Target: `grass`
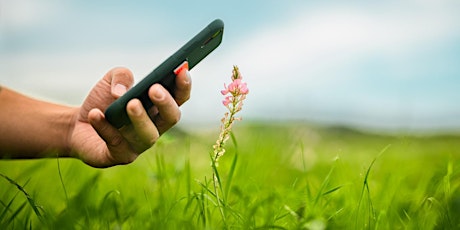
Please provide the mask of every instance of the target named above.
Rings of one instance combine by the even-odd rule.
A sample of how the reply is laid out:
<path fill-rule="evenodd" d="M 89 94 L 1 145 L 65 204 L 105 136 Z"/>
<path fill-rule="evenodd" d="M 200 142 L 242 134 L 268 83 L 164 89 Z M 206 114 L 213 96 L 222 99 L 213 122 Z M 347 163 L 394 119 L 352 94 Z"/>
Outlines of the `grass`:
<path fill-rule="evenodd" d="M 218 130 L 210 132 L 186 133 L 176 129 L 163 136 L 157 144 L 131 165 L 102 169 L 91 168 L 76 160 L 70 159 L 57 159 L 0 161 L 0 229 L 283 229 L 455 229 L 460 227 L 460 137 L 453 135 L 423 136 L 389 136 L 364 133 L 342 128 L 313 127 L 300 124 L 245 123 L 235 125 L 233 142 L 228 142 L 226 154 L 219 160 L 218 173 L 221 186 L 218 195 L 214 189 L 209 154 L 212 149 Z"/>

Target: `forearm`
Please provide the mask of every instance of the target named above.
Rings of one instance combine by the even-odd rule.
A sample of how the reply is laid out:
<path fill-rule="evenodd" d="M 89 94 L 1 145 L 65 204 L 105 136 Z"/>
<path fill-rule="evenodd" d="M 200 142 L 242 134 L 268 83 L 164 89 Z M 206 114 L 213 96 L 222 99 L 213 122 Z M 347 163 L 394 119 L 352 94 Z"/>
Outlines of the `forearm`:
<path fill-rule="evenodd" d="M 51 156 L 66 156 L 68 153 L 68 137 L 74 121 L 77 108 L 69 107 L 50 103 L 34 99 L 0 86 L 0 158 L 35 158 Z"/>

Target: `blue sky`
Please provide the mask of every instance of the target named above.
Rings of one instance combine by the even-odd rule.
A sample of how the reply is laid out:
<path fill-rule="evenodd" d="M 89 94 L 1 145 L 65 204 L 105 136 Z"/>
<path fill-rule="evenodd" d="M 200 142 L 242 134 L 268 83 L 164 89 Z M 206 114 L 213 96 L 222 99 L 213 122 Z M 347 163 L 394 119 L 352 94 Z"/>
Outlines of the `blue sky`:
<path fill-rule="evenodd" d="M 224 110 L 220 103 L 219 91 L 227 81 L 233 64 L 239 66 L 251 91 L 243 115 L 248 118 L 278 121 L 290 119 L 354 125 L 371 128 L 404 130 L 427 129 L 460 129 L 460 13 L 460 2 L 419 0 L 397 1 L 280 1 L 114 1 L 0 0 L 0 83 L 33 96 L 57 102 L 78 105 L 92 86 L 106 71 L 115 66 L 125 66 L 131 69 L 139 80 L 202 28 L 215 18 L 222 18 L 226 26 L 222 46 L 192 71 L 194 86 L 191 100 L 183 107 L 183 124 L 190 124 L 219 119 Z"/>

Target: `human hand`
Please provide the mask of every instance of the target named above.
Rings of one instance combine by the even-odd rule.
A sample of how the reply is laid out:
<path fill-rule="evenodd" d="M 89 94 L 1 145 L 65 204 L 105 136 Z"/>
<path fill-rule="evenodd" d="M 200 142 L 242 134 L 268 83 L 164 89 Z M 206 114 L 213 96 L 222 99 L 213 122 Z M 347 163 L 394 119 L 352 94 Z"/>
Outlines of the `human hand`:
<path fill-rule="evenodd" d="M 108 167 L 121 164 L 127 164 L 133 161 L 143 152 L 152 146 L 162 134 L 178 122 L 180 118 L 179 106 L 189 99 L 191 88 L 191 79 L 187 69 L 182 71 L 176 76 L 176 86 L 174 99 L 162 85 L 156 84 L 149 88 L 149 96 L 155 106 L 146 111 L 138 99 L 132 99 L 127 105 L 127 111 L 132 123 L 117 129 L 106 121 L 103 112 L 112 102 L 124 94 L 133 84 L 133 75 L 127 68 L 113 68 L 93 88 L 80 108 L 75 111 L 75 124 L 69 135 L 69 146 L 71 155 L 94 167 Z"/>

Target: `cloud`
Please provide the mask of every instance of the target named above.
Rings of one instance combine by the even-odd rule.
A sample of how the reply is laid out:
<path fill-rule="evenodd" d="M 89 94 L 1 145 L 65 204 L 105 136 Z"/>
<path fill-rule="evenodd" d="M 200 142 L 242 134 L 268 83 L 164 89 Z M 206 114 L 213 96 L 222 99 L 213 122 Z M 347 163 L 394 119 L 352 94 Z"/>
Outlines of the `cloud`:
<path fill-rule="evenodd" d="M 0 28 L 11 30 L 22 30 L 30 28 L 40 24 L 48 23 L 50 19 L 57 14 L 58 14 L 64 5 L 62 4 L 57 4 L 51 0 L 42 0 L 38 1 L 32 0 L 23 0 L 19 1 L 11 0 L 2 0 L 0 7 L 0 21 L 1 19 Z"/>
<path fill-rule="evenodd" d="M 445 56 L 438 48 L 449 50 L 449 46 L 460 38 L 460 16 L 452 11 L 449 5 L 419 2 L 413 2 L 405 6 L 387 5 L 382 8 L 365 6 L 342 6 L 310 7 L 293 12 L 293 16 L 273 25 L 248 35 L 238 44 L 233 44 L 227 60 L 222 62 L 238 63 L 246 75 L 253 92 L 251 106 L 258 109 L 258 114 L 267 117 L 284 116 L 301 118 L 329 116 L 333 119 L 343 120 L 370 119 L 392 122 L 391 117 L 410 117 L 419 113 L 433 114 L 431 110 L 440 109 L 436 104 L 441 100 L 451 101 L 451 107 L 445 106 L 438 113 L 458 113 L 454 103 L 455 99 L 443 97 L 430 101 L 428 106 L 416 106 L 424 102 L 416 101 L 428 97 L 430 93 L 449 95 L 438 91 L 445 87 L 451 90 L 448 81 L 441 80 L 438 89 L 423 90 L 432 86 L 434 79 L 424 82 L 420 78 L 426 77 L 439 79 L 447 76 L 427 76 L 427 72 L 432 73 L 438 62 L 437 58 Z M 455 72 L 460 73 L 458 67 Z"/>
<path fill-rule="evenodd" d="M 299 68 L 310 73 L 321 72 L 335 66 L 341 66 L 357 59 L 361 59 L 368 54 L 380 54 L 391 60 L 396 60 L 404 54 L 420 49 L 424 46 L 440 43 L 460 35 L 460 16 L 453 17 L 442 10 L 433 11 L 429 9 L 408 8 L 403 10 L 396 7 L 392 10 L 376 12 L 362 7 L 332 7 L 300 10 L 299 14 L 273 27 L 266 27 L 264 31 L 256 31 L 235 48 L 234 57 L 231 58 L 247 64 L 251 71 L 265 78 L 271 76 L 272 78 L 289 73 L 291 77 L 298 76 Z M 313 83 L 322 79 L 311 79 Z M 337 72 L 331 77 L 336 77 Z"/>

